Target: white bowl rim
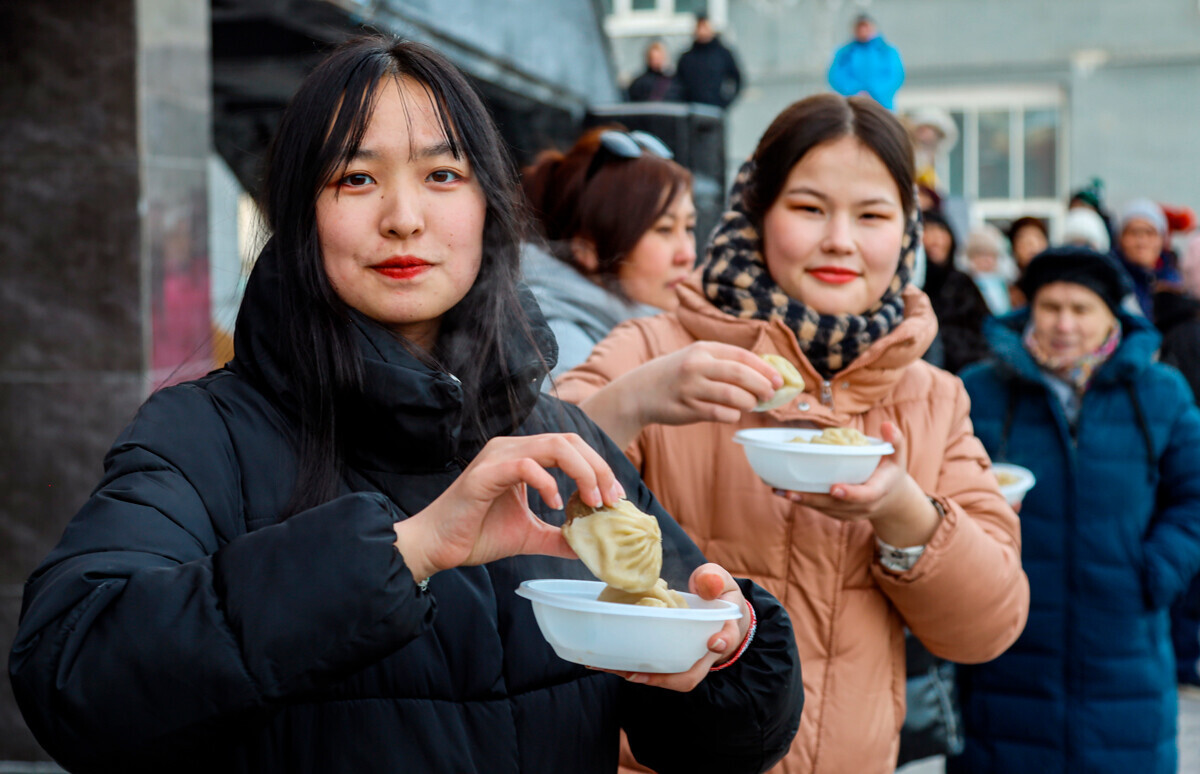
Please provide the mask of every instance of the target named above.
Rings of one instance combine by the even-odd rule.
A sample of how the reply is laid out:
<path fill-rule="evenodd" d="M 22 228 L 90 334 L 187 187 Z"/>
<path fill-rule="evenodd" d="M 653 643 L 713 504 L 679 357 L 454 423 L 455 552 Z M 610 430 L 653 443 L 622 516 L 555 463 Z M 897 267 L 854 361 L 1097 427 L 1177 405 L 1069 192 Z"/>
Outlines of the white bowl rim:
<path fill-rule="evenodd" d="M 799 434 L 807 434 L 811 437 L 821 433 L 822 429 L 806 428 L 772 427 L 774 428 L 750 428 L 737 431 L 733 437 L 733 441 L 739 444 L 772 450 L 787 451 L 796 454 L 806 454 L 822 456 L 881 456 L 894 453 L 894 447 L 881 439 L 868 436 L 870 444 L 858 446 L 823 444 L 798 444 L 791 440 L 783 441 L 766 440 L 758 436 L 764 432 L 779 433 L 783 431 Z"/>
<path fill-rule="evenodd" d="M 742 618 L 742 612 L 736 604 L 725 600 L 704 600 L 696 595 L 679 591 L 689 602 L 700 601 L 707 607 L 697 608 L 665 608 L 598 601 L 596 598 L 606 585 L 600 581 L 593 581 L 566 579 L 541 579 L 523 581 L 516 591 L 519 596 L 555 608 L 617 616 L 667 619 L 709 621 L 736 620 Z M 561 590 L 553 590 L 551 586 L 559 586 Z"/>
<path fill-rule="evenodd" d="M 1000 462 L 993 462 L 992 467 L 993 473 L 1007 472 L 1018 477 L 1019 480 L 1002 486 L 1009 487 L 1023 486 L 1028 483 L 1030 487 L 1036 482 L 1036 477 L 1031 470 L 1022 466 L 1010 463 Z"/>

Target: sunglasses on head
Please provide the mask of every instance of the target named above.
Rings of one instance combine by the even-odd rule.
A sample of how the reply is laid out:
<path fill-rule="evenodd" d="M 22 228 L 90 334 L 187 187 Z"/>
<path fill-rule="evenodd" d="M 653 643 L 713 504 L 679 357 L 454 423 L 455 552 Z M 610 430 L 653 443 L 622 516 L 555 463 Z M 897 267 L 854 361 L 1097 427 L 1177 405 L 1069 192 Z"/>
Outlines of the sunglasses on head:
<path fill-rule="evenodd" d="M 665 159 L 672 159 L 674 154 L 664 142 L 652 134 L 638 130 L 628 132 L 617 130 L 606 130 L 599 136 L 599 146 L 588 167 L 584 181 L 590 180 L 605 164 L 615 161 L 638 159 L 646 153 Z"/>

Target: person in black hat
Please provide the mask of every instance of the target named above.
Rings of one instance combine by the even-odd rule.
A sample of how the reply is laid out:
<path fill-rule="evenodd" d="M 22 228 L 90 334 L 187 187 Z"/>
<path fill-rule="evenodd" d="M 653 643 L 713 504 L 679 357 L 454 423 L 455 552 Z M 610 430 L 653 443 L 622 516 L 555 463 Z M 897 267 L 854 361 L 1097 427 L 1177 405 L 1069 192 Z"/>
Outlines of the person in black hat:
<path fill-rule="evenodd" d="M 1145 317 L 1129 313 L 1122 303 L 1133 286 L 1116 260 L 1085 247 L 1061 247 L 1042 252 L 1032 260 L 1019 283 L 1031 305 L 985 326 L 995 359 L 963 370 L 975 431 L 994 461 L 1013 463 L 1031 470 L 1037 481 L 1020 504 L 1022 561 L 1031 586 L 1031 610 L 1023 634 L 1005 654 L 989 663 L 957 668 L 966 744 L 963 754 L 948 761 L 947 772 L 1140 772 L 1170 774 L 1176 771 L 1176 679 L 1168 610 L 1200 567 L 1200 414 L 1180 372 L 1155 360 L 1160 335 Z"/>

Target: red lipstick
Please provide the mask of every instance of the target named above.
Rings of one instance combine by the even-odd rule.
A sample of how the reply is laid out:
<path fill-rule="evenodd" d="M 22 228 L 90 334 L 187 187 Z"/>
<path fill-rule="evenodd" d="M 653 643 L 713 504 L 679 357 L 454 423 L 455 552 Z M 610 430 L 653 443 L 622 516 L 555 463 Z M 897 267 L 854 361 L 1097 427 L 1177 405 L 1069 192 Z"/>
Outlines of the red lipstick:
<path fill-rule="evenodd" d="M 808 273 L 820 281 L 830 284 L 844 284 L 853 281 L 859 277 L 859 273 L 853 270 L 836 266 L 819 266 L 808 270 Z"/>
<path fill-rule="evenodd" d="M 396 256 L 369 267 L 389 278 L 398 279 L 410 279 L 418 276 L 433 266 L 433 265 L 415 256 Z"/>

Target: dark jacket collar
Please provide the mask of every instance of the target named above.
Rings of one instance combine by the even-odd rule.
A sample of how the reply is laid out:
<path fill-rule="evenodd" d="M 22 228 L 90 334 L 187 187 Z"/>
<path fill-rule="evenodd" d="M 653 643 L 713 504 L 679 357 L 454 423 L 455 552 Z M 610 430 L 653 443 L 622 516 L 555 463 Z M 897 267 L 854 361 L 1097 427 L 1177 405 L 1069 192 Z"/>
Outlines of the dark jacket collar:
<path fill-rule="evenodd" d="M 1161 338 L 1151 323 L 1142 316 L 1122 313 L 1118 316 L 1122 326 L 1122 340 L 1117 350 L 1096 372 L 1092 384 L 1106 384 L 1133 380 L 1154 361 Z M 997 318 L 990 318 L 985 321 L 984 328 L 995 357 L 1005 371 L 1028 381 L 1043 382 L 1045 377 L 1041 369 L 1023 345 L 1023 333 L 1031 315 L 1028 307 Z"/>
<path fill-rule="evenodd" d="M 455 376 L 413 354 L 388 330 L 354 310 L 348 321 L 363 367 L 363 392 L 345 400 L 338 414 L 348 462 L 366 469 L 440 469 L 452 460 L 473 457 L 487 440 L 495 435 L 510 433 L 525 420 L 538 398 L 541 384 L 558 353 L 554 338 L 532 295 L 521 287 L 521 299 L 537 347 L 518 332 L 520 326 L 513 321 L 505 355 L 507 370 L 492 362 L 484 375 L 482 397 L 486 405 L 484 427 L 470 427 L 464 419 L 464 390 Z M 296 376 L 281 366 L 279 344 L 284 328 L 280 323 L 284 311 L 276 251 L 269 243 L 252 270 L 239 312 L 235 332 L 235 356 L 229 367 L 252 381 L 294 423 L 300 406 L 294 387 Z"/>

